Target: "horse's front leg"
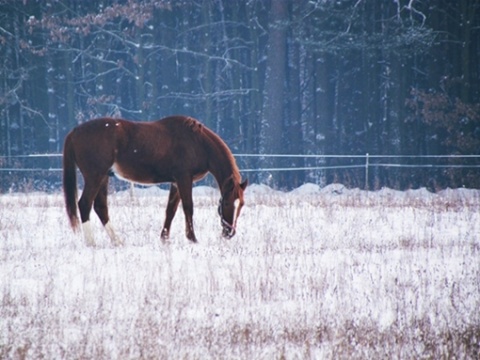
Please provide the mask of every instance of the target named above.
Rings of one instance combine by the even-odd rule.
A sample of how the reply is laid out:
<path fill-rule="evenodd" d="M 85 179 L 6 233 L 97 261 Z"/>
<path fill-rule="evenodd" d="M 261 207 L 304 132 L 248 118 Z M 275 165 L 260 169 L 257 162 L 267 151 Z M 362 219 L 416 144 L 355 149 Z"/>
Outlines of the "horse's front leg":
<path fill-rule="evenodd" d="M 192 188 L 193 183 L 192 179 L 186 178 L 177 182 L 178 189 L 182 203 L 183 208 L 185 216 L 186 230 L 186 235 L 189 240 L 193 242 L 197 242 L 197 240 L 194 232 L 193 221 L 193 211 Z"/>
<path fill-rule="evenodd" d="M 166 216 L 164 224 L 161 234 L 162 240 L 167 240 L 169 237 L 171 224 L 177 210 L 179 204 L 180 198 L 177 185 L 173 183 L 171 183 L 167 207 L 166 212 Z"/>

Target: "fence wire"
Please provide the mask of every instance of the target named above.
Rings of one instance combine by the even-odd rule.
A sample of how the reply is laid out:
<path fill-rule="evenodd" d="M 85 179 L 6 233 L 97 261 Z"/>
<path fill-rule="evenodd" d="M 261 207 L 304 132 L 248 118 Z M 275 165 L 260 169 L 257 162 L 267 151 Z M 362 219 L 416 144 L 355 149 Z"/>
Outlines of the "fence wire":
<path fill-rule="evenodd" d="M 351 181 L 353 186 L 367 189 L 382 186 L 391 186 L 387 183 L 378 185 L 379 173 L 388 169 L 392 169 L 390 178 L 395 178 L 395 169 L 404 169 L 411 172 L 410 178 L 420 178 L 422 169 L 437 173 L 430 178 L 440 178 L 448 172 L 464 172 L 457 176 L 454 185 L 447 184 L 442 186 L 461 186 L 465 172 L 469 180 L 465 181 L 468 187 L 478 187 L 480 176 L 480 154 L 459 155 L 455 154 L 449 155 L 396 155 L 388 154 L 384 155 L 374 154 L 260 154 L 234 153 L 242 173 L 251 177 L 255 181 L 262 182 L 262 175 L 267 174 L 269 179 L 273 177 L 287 182 L 294 178 L 297 183 L 290 186 L 298 186 L 298 182 L 304 181 L 315 182 L 323 184 L 335 181 L 340 177 L 340 181 Z M 10 188 L 14 182 L 29 182 L 44 183 L 56 188 L 61 187 L 60 175 L 62 154 L 56 153 L 32 154 L 8 156 L 0 156 L 0 192 Z M 427 182 L 426 180 L 413 180 L 421 185 Z M 270 166 L 266 164 L 275 164 L 278 166 Z M 280 160 L 271 160 L 275 158 Z"/>

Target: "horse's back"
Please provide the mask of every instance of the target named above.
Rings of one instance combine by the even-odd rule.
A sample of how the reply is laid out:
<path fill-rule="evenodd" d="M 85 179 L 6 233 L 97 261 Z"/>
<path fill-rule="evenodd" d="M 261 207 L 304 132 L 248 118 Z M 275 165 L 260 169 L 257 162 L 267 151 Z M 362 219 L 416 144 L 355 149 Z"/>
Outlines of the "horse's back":
<path fill-rule="evenodd" d="M 81 134 L 93 134 L 106 131 L 112 130 L 120 123 L 129 121 L 121 119 L 115 119 L 109 118 L 103 117 L 105 118 L 98 118 L 90 120 L 79 125 L 75 127 L 72 131 L 72 133 Z"/>
<path fill-rule="evenodd" d="M 121 139 L 125 134 L 132 137 L 139 136 L 148 137 L 148 135 L 154 137 L 163 134 L 171 137 L 176 136 L 181 138 L 187 138 L 191 140 L 197 137 L 201 137 L 203 132 L 204 125 L 194 118 L 178 115 L 173 116 L 169 116 L 159 120 L 148 122 L 143 121 L 136 122 L 123 119 L 103 118 L 99 118 L 88 121 L 76 127 L 72 131 L 76 136 L 96 138 L 100 136 L 108 140 L 114 137 Z"/>
<path fill-rule="evenodd" d="M 204 131 L 205 127 L 201 122 L 191 117 L 184 116 L 180 115 L 172 115 L 164 118 L 147 124 L 154 126 L 158 129 L 161 129 L 165 132 L 169 134 L 169 136 L 174 137 L 179 140 L 176 142 L 185 142 L 185 145 L 193 146 L 192 141 L 196 142 L 201 140 L 204 135 Z"/>

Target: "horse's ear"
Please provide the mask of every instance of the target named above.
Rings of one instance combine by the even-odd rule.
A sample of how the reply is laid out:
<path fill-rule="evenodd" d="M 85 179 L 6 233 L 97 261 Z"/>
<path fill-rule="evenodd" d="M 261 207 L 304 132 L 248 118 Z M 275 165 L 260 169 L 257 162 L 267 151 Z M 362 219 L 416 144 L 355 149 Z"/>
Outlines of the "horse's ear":
<path fill-rule="evenodd" d="M 240 187 L 243 189 L 241 190 L 245 190 L 248 184 L 248 179 L 244 179 L 246 180 L 244 181 L 240 184 Z"/>

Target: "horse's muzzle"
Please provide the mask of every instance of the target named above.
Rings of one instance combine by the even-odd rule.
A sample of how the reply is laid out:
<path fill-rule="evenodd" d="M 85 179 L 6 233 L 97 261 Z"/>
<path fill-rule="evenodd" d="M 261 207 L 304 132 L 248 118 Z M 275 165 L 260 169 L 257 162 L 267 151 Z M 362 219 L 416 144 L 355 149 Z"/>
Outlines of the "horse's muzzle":
<path fill-rule="evenodd" d="M 233 237 L 235 235 L 236 231 L 235 227 L 234 227 L 226 222 L 223 218 L 222 221 L 222 228 L 223 226 L 222 235 L 223 237 L 229 239 Z"/>
<path fill-rule="evenodd" d="M 236 231 L 234 228 L 228 229 L 229 228 L 224 228 L 222 232 L 222 236 L 225 238 L 229 239 L 233 237 L 235 235 Z"/>

